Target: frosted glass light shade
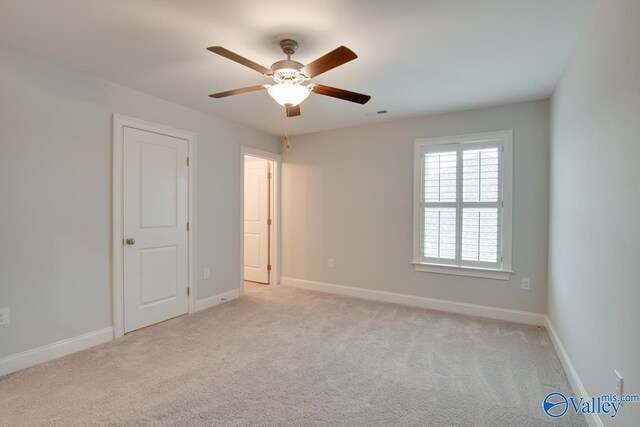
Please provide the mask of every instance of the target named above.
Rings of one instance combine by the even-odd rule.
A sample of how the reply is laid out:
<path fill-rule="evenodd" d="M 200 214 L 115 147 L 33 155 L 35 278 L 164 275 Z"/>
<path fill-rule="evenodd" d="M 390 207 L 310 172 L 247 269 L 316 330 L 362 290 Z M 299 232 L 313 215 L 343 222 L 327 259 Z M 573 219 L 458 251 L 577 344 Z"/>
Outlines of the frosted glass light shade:
<path fill-rule="evenodd" d="M 271 97 L 282 106 L 290 105 L 291 106 L 297 106 L 309 96 L 310 92 L 307 87 L 299 84 L 293 84 L 282 83 L 270 86 L 268 92 Z"/>

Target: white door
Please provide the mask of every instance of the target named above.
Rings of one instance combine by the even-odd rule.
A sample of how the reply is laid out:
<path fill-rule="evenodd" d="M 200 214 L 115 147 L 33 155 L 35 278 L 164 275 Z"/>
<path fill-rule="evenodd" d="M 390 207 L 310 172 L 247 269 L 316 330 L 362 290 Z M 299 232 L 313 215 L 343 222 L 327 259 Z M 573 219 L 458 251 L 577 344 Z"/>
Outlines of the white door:
<path fill-rule="evenodd" d="M 182 139 L 125 127 L 124 138 L 123 222 L 124 226 L 124 329 L 126 333 L 188 312 L 188 233 L 187 229 L 188 213 L 188 142 Z"/>
<path fill-rule="evenodd" d="M 262 159 L 256 159 L 256 161 L 245 161 L 244 187 L 244 280 L 251 281 L 269 283 L 269 212 L 270 208 L 269 201 L 270 194 L 269 183 L 269 161 Z"/>

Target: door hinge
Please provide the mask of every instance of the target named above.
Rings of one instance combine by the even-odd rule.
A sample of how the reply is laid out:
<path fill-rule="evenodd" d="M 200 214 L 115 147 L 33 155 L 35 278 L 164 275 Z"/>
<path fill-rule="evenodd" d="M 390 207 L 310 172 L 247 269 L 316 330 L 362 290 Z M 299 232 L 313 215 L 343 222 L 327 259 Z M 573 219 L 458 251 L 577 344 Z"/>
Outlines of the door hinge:
<path fill-rule="evenodd" d="M 270 172 L 268 172 L 268 179 L 271 179 L 272 177 L 272 173 Z"/>
<path fill-rule="evenodd" d="M 187 157 L 186 162 L 187 166 L 189 166 L 190 162 L 189 161 L 189 157 Z"/>
<path fill-rule="evenodd" d="M 272 224 L 272 220 L 270 218 L 267 220 L 267 224 L 270 225 Z"/>
<path fill-rule="evenodd" d="M 190 296 L 190 287 L 187 287 L 187 296 Z"/>
<path fill-rule="evenodd" d="M 188 223 L 187 221 L 186 228 L 188 232 L 190 229 L 189 221 Z"/>
<path fill-rule="evenodd" d="M 272 267 L 270 264 L 268 265 L 267 266 L 267 271 L 271 271 Z"/>

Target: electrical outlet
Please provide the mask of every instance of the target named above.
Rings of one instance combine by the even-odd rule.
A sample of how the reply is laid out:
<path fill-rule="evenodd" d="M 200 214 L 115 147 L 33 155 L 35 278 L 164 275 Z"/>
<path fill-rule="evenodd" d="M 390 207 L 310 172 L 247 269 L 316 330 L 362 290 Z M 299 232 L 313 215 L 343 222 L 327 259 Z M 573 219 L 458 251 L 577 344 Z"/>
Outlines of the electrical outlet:
<path fill-rule="evenodd" d="M 208 268 L 204 268 L 203 271 L 203 278 L 205 279 L 209 279 L 210 277 L 210 269 Z"/>
<path fill-rule="evenodd" d="M 10 309 L 8 308 L 0 308 L 0 325 L 5 325 L 10 323 Z"/>
<path fill-rule="evenodd" d="M 334 260 L 333 258 L 329 258 L 328 261 L 328 268 L 333 268 L 335 267 Z"/>
<path fill-rule="evenodd" d="M 525 290 L 529 290 L 530 288 L 530 278 L 522 278 L 521 281 L 521 289 Z"/>
<path fill-rule="evenodd" d="M 623 393 L 623 379 L 621 375 L 619 374 L 617 370 L 614 370 L 614 372 L 616 376 L 616 394 L 617 396 L 621 396 Z"/>

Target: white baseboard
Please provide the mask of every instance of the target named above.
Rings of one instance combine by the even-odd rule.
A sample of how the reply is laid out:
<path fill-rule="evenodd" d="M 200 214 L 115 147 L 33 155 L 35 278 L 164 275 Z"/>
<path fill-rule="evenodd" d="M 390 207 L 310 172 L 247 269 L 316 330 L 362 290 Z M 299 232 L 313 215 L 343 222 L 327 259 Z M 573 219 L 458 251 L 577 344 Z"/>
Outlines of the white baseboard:
<path fill-rule="evenodd" d="M 75 337 L 67 339 L 9 356 L 0 359 L 0 377 L 41 363 L 55 359 L 113 340 L 114 336 L 112 327 L 102 329 Z"/>
<path fill-rule="evenodd" d="M 103 329 L 60 341 L 13 355 L 7 356 L 0 360 L 0 377 L 44 362 L 52 360 L 110 341 L 114 339 L 114 334 L 112 326 Z M 239 289 L 230 291 L 197 301 L 196 304 L 196 312 L 239 297 Z"/>
<path fill-rule="evenodd" d="M 569 357 L 550 319 L 546 315 L 546 328 L 553 345 L 559 358 L 573 390 L 578 396 L 582 397 L 586 400 L 591 399 L 578 375 L 576 370 Z M 591 427 L 604 427 L 603 423 L 598 414 L 591 414 L 591 416 L 586 416 L 586 420 Z"/>
<path fill-rule="evenodd" d="M 231 300 L 239 297 L 240 295 L 239 289 L 235 289 L 230 291 L 229 291 L 209 297 L 202 299 L 196 301 L 196 312 L 206 309 Z"/>
<path fill-rule="evenodd" d="M 493 319 L 538 326 L 546 326 L 546 316 L 543 314 L 478 305 L 431 298 L 421 297 L 389 292 L 324 283 L 286 277 L 282 277 L 280 282 L 284 285 L 305 289 L 331 293 L 349 296 L 376 301 L 387 302 L 449 312 L 476 316 Z"/>

